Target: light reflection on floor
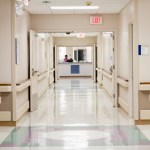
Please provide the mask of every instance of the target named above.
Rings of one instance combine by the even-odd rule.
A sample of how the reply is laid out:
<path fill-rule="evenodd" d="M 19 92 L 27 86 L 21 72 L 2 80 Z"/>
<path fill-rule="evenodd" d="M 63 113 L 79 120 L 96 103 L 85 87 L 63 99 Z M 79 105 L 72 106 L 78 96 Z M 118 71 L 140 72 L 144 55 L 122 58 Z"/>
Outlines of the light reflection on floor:
<path fill-rule="evenodd" d="M 67 149 L 80 149 L 84 148 L 84 149 L 90 146 L 129 146 L 146 145 L 150 145 L 150 141 L 145 137 L 139 129 L 133 126 L 94 126 L 86 127 L 88 126 L 76 127 L 64 127 L 60 126 L 62 127 L 19 127 L 14 129 L 11 133 L 0 146 L 1 147 L 54 147 L 63 147 Z"/>
<path fill-rule="evenodd" d="M 150 150 L 150 126 L 138 126 L 138 128 L 133 124 L 133 120 L 129 118 L 125 113 L 118 108 L 113 108 L 113 102 L 110 96 L 102 89 L 90 79 L 62 79 L 53 87 L 48 90 L 46 94 L 41 97 L 39 101 L 39 108 L 35 112 L 29 113 L 18 122 L 17 128 L 5 128 L 0 127 L 0 150 L 64 150 L 116 150 Z"/>

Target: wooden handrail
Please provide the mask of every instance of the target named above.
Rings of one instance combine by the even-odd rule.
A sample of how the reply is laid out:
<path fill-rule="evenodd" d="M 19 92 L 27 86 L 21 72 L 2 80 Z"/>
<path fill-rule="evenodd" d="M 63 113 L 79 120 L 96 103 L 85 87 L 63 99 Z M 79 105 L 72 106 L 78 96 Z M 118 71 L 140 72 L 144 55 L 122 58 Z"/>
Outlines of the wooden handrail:
<path fill-rule="evenodd" d="M 11 86 L 11 84 L 0 84 L 0 86 Z"/>
<path fill-rule="evenodd" d="M 140 82 L 140 84 L 144 84 L 145 85 L 150 84 L 150 82 Z"/>

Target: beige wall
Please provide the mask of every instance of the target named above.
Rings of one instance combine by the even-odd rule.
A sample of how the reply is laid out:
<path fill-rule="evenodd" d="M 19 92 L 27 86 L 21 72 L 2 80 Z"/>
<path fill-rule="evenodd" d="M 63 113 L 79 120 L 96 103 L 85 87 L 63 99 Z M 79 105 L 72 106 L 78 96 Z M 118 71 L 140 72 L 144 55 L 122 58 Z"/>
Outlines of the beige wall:
<path fill-rule="evenodd" d="M 108 29 L 116 29 L 118 26 L 117 18 L 118 18 L 116 14 L 104 14 L 100 16 L 102 16 L 104 20 L 103 25 L 90 25 L 90 15 L 31 15 L 32 23 L 32 28 L 36 30 L 45 31 L 96 31 Z"/>
<path fill-rule="evenodd" d="M 150 11 L 149 7 L 150 5 L 150 1 L 148 0 L 138 0 L 138 31 L 139 37 L 138 35 L 139 44 L 141 45 L 145 45 L 149 47 L 149 55 L 147 56 L 139 56 L 139 82 L 150 82 L 150 70 L 149 66 L 150 62 L 150 20 L 148 19 L 149 17 Z M 149 93 L 150 95 L 149 91 L 139 91 L 139 110 L 150 110 L 150 106 Z M 150 120 L 150 115 L 149 118 Z"/>
<path fill-rule="evenodd" d="M 10 0 L 0 0 L 0 83 L 6 84 L 6 83 L 10 84 L 11 82 L 11 22 L 11 4 Z"/>
<path fill-rule="evenodd" d="M 139 56 L 139 82 L 150 82 L 150 69 L 148 64 L 150 64 L 150 21 L 149 17 L 150 11 L 149 7 L 150 5 L 150 1 L 148 0 L 138 0 L 138 25 L 139 39 L 139 43 L 140 45 L 144 45 L 149 47 L 149 55 L 147 56 Z"/>
<path fill-rule="evenodd" d="M 55 37 L 54 40 L 54 44 L 60 46 L 75 46 L 73 47 L 78 46 L 90 46 L 96 44 L 97 40 L 96 42 L 96 37 L 89 37 L 83 38 L 79 39 L 81 38 L 71 37 Z"/>

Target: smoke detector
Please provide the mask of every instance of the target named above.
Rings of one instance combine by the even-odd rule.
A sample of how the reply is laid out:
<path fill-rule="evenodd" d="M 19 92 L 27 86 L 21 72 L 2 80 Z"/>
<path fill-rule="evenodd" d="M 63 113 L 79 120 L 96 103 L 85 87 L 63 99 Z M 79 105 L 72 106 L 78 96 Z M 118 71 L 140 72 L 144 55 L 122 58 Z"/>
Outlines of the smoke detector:
<path fill-rule="evenodd" d="M 44 0 L 43 3 L 46 4 L 50 4 L 52 2 L 48 0 Z"/>
<path fill-rule="evenodd" d="M 92 2 L 88 1 L 90 2 L 85 2 L 86 7 L 87 6 L 91 6 Z"/>

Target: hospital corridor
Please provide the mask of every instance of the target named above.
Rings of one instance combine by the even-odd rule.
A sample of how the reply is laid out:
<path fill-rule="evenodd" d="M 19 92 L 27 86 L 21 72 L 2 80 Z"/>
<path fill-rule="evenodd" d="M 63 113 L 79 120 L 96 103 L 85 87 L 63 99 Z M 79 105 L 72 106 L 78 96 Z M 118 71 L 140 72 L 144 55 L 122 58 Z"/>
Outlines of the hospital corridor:
<path fill-rule="evenodd" d="M 150 70 L 149 66 L 150 62 L 150 23 L 149 19 L 150 9 L 150 0 L 144 0 L 70 0 L 0 0 L 0 150 L 150 150 Z"/>

